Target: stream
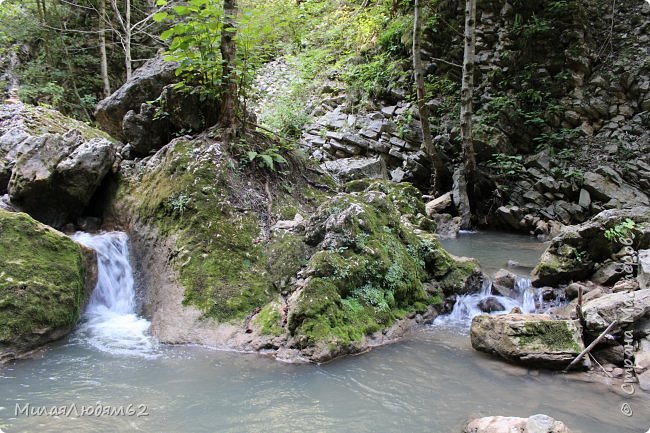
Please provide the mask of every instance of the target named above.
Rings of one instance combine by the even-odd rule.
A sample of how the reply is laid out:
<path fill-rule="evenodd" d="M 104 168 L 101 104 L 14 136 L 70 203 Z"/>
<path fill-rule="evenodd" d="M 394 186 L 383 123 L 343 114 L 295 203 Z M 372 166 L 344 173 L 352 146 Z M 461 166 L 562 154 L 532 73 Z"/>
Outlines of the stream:
<path fill-rule="evenodd" d="M 0 432 L 237 432 L 262 431 L 349 432 L 459 432 L 467 418 L 492 415 L 529 416 L 541 412 L 563 421 L 576 433 L 645 433 L 650 425 L 650 399 L 638 393 L 628 398 L 603 385 L 582 382 L 560 375 L 513 366 L 471 349 L 465 321 L 434 324 L 402 341 L 356 357 L 349 357 L 324 365 L 283 364 L 261 355 L 217 351 L 202 347 L 158 345 L 147 333 L 149 321 L 137 316 L 126 234 L 118 233 L 95 235 L 76 234 L 76 240 L 99 250 L 100 279 L 77 330 L 66 339 L 51 346 L 42 358 L 21 361 L 0 370 Z M 511 259 L 532 266 L 545 247 L 531 237 L 475 232 L 443 243 L 453 254 L 477 257 L 491 274 Z M 634 411 L 631 417 L 624 416 L 619 409 L 627 401 Z M 54 406 L 56 414 L 38 414 L 42 406 L 49 410 Z"/>

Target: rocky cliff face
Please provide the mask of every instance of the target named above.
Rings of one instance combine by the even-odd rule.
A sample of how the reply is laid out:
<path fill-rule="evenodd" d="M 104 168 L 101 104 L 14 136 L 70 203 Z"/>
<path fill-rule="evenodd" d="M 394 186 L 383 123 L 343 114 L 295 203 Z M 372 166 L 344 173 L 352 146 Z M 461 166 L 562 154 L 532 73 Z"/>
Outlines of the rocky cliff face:
<path fill-rule="evenodd" d="M 627 0 L 613 5 L 604 1 L 521 2 L 500 0 L 481 3 L 478 8 L 475 107 L 475 144 L 481 169 L 490 178 L 480 185 L 480 201 L 477 205 L 478 224 L 537 234 L 557 233 L 560 225 L 580 223 L 603 210 L 649 204 L 650 172 L 647 157 L 650 140 L 650 82 L 647 77 L 650 30 L 650 6 L 645 2 Z M 327 169 L 366 164 L 371 168 L 371 160 L 380 156 L 388 170 L 381 175 L 396 181 L 408 180 L 425 187 L 428 183 L 428 160 L 419 148 L 421 140 L 417 110 L 409 101 L 409 80 L 398 81 L 392 89 L 377 89 L 382 99 L 359 102 L 334 71 L 321 87 L 322 94 L 312 99 L 311 112 L 314 119 L 303 131 L 302 144 Z M 453 166 L 461 163 L 458 122 L 458 95 L 459 69 L 452 65 L 462 62 L 462 2 L 450 1 L 439 4 L 436 16 L 442 23 L 435 33 L 427 29 L 423 49 L 432 96 L 428 101 L 436 145 L 443 153 L 450 171 L 445 177 L 451 189 Z M 261 88 L 274 96 L 279 90 L 262 79 Z"/>

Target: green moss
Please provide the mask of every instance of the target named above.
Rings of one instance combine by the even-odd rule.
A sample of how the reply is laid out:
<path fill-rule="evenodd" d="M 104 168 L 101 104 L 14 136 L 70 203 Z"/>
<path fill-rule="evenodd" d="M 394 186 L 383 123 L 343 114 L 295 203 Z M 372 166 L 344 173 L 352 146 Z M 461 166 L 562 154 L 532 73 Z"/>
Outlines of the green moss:
<path fill-rule="evenodd" d="M 124 179 L 117 193 L 117 199 L 129 203 L 141 220 L 158 228 L 163 236 L 175 239 L 179 255 L 172 261 L 181 283 L 185 289 L 184 304 L 197 306 L 205 315 L 221 321 L 241 320 L 258 307 L 262 307 L 275 297 L 290 276 L 294 275 L 309 257 L 310 251 L 297 235 L 277 234 L 269 240 L 263 232 L 260 222 L 266 209 L 265 205 L 251 198 L 251 182 L 229 162 L 226 156 L 215 162 L 215 155 L 207 150 L 207 143 L 176 140 L 153 171 L 137 170 L 132 179 Z M 287 194 L 283 199 L 283 207 L 295 214 L 302 204 Z M 263 186 L 252 194 L 265 195 Z"/>
<path fill-rule="evenodd" d="M 64 134 L 73 129 L 79 131 L 86 140 L 97 138 L 106 139 L 110 141 L 115 141 L 109 135 L 98 129 L 92 127 L 87 124 L 65 116 L 58 111 L 42 107 L 37 107 L 26 104 L 22 106 L 25 113 L 24 117 L 26 130 L 33 134 L 37 135 L 49 133 L 52 134 Z"/>
<path fill-rule="evenodd" d="M 9 213 L 0 209 L 0 345 L 28 345 L 28 341 L 36 341 L 41 334 L 57 329 L 72 327 L 78 320 L 84 300 L 85 275 L 80 247 L 67 237 L 35 221 L 24 213 Z"/>
<path fill-rule="evenodd" d="M 280 336 L 285 331 L 282 327 L 281 319 L 280 306 L 276 303 L 269 303 L 254 317 L 254 322 L 260 329 L 260 334 L 267 335 Z"/>
<path fill-rule="evenodd" d="M 475 268 L 470 264 L 458 264 L 443 248 L 433 235 L 417 233 L 399 221 L 403 212 L 410 212 L 420 207 L 421 201 L 404 206 L 389 198 L 399 196 L 403 188 L 389 183 L 358 181 L 347 184 L 346 188 L 354 192 L 337 195 L 320 208 L 315 218 L 322 223 L 324 232 L 319 240 L 325 240 L 326 248 L 315 253 L 308 263 L 311 279 L 298 298 L 297 304 L 289 318 L 289 331 L 305 345 L 318 344 L 350 344 L 361 339 L 365 335 L 385 328 L 410 313 L 425 311 L 430 305 L 438 305 L 442 302 L 441 289 L 430 294 L 425 291 L 423 283 L 435 278 L 445 284 L 464 284 L 464 280 Z"/>
<path fill-rule="evenodd" d="M 572 332 L 564 321 L 553 321 L 550 320 L 546 321 L 530 322 L 525 324 L 524 330 L 525 334 L 519 337 L 519 343 L 525 347 L 539 350 L 550 349 L 556 351 L 569 351 L 578 353 L 582 350 L 575 340 Z"/>

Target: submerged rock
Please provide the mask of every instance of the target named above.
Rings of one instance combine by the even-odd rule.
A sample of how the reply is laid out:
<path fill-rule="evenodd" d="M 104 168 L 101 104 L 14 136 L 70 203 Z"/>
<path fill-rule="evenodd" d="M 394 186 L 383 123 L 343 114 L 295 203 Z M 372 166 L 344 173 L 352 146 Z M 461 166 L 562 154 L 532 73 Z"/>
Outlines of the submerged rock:
<path fill-rule="evenodd" d="M 497 416 L 493 416 L 475 419 L 469 422 L 462 433 L 571 433 L 567 426 L 562 422 L 542 414 L 538 414 L 527 418 Z"/>
<path fill-rule="evenodd" d="M 493 297 L 488 297 L 481 300 L 478 304 L 478 308 L 482 311 L 486 313 L 496 312 L 505 310 L 505 308 L 497 298 Z"/>
<path fill-rule="evenodd" d="M 580 323 L 576 320 L 553 320 L 549 316 L 541 314 L 507 314 L 494 316 L 488 315 L 482 315 L 474 317 L 471 327 L 471 342 L 474 349 L 498 355 L 508 360 L 532 366 L 553 369 L 561 369 L 566 367 L 584 348 Z"/>
<path fill-rule="evenodd" d="M 10 213 L 0 209 L 0 305 L 0 364 L 23 356 L 28 352 L 66 335 L 76 324 L 85 303 L 96 282 L 96 258 L 93 251 L 79 245 L 64 235 L 34 220 L 23 213 Z"/>
<path fill-rule="evenodd" d="M 44 108 L 16 104 L 0 106 L 0 169 L 6 178 L 7 173 L 12 173 L 6 187 L 13 203 L 37 219 L 52 226 L 60 227 L 68 220 L 72 220 L 81 215 L 99 185 L 115 161 L 116 145 L 107 135 L 80 122 L 67 118 L 56 111 Z"/>

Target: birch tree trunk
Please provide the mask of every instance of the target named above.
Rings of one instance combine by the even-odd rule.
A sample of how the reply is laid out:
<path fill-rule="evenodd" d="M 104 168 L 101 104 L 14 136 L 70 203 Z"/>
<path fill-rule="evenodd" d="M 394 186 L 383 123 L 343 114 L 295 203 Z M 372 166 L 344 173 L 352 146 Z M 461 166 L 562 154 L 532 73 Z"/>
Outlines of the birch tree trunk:
<path fill-rule="evenodd" d="M 131 0 L 125 0 L 125 35 L 124 39 L 125 57 L 125 61 L 126 77 L 127 81 L 131 78 L 132 74 L 132 64 L 131 41 L 132 36 L 131 17 Z"/>
<path fill-rule="evenodd" d="M 467 187 L 467 194 L 461 194 L 462 199 L 459 204 L 459 211 L 461 218 L 461 228 L 466 229 L 471 228 L 471 208 L 470 204 L 473 199 L 473 188 L 476 176 L 476 161 L 473 143 L 472 128 L 472 114 L 473 110 L 472 103 L 474 83 L 473 79 L 475 55 L 476 0 L 466 0 L 465 17 L 464 46 L 464 52 L 461 93 L 461 110 L 460 115 L 461 137 L 461 141 L 464 160 L 464 175 Z"/>
<path fill-rule="evenodd" d="M 100 61 L 101 76 L 103 84 L 103 96 L 108 97 L 111 93 L 110 83 L 108 75 L 108 67 L 106 45 L 106 7 L 105 0 L 99 0 L 99 39 Z"/>
<path fill-rule="evenodd" d="M 428 110 L 425 104 L 424 75 L 424 69 L 422 64 L 420 47 L 421 33 L 421 15 L 420 0 L 415 0 L 414 11 L 413 38 L 413 46 L 412 44 L 414 78 L 416 89 L 418 110 L 421 124 L 423 139 L 421 147 L 428 156 L 431 162 L 431 191 L 434 196 L 440 193 L 441 183 L 441 177 L 443 169 L 442 165 L 442 161 L 433 143 L 429 121 Z"/>

